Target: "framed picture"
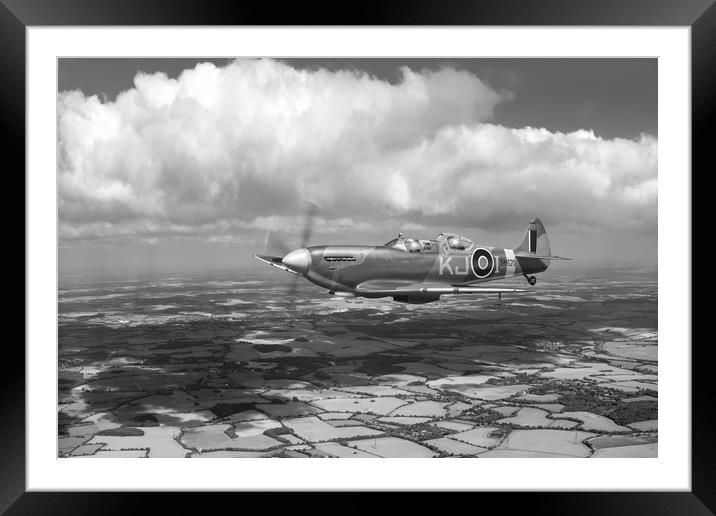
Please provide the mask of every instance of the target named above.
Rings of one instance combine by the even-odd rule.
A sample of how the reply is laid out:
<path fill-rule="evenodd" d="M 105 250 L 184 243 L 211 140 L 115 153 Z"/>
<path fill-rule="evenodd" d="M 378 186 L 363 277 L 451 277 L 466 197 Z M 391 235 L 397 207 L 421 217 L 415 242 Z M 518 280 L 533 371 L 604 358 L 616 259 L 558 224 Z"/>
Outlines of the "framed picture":
<path fill-rule="evenodd" d="M 131 491 L 255 491 L 350 490 L 531 491 L 529 502 L 550 511 L 558 490 L 562 511 L 636 512 L 640 514 L 703 513 L 714 509 L 713 424 L 705 383 L 706 351 L 691 345 L 691 168 L 704 160 L 714 81 L 707 66 L 713 61 L 716 9 L 710 3 L 636 2 L 618 8 L 607 2 L 438 4 L 393 2 L 342 18 L 312 8 L 279 12 L 254 5 L 233 11 L 223 4 L 160 6 L 143 4 L 6 2 L 2 9 L 3 64 L 8 71 L 2 117 L 9 148 L 26 172 L 26 350 L 9 350 L 19 375 L 6 377 L 7 421 L 1 507 L 10 513 L 102 511 L 109 500 L 143 504 Z"/>

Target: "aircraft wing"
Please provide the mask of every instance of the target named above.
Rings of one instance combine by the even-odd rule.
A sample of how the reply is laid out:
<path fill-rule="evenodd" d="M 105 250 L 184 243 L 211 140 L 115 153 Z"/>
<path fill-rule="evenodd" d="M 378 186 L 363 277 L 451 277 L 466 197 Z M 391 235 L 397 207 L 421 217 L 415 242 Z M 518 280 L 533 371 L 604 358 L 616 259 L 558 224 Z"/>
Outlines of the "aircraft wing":
<path fill-rule="evenodd" d="M 383 280 L 371 280 L 361 283 L 356 287 L 356 291 L 359 292 L 377 295 L 408 295 L 431 294 L 468 294 L 491 293 L 510 293 L 522 292 L 526 291 L 522 289 L 491 287 L 455 286 L 436 283 L 413 283 L 397 281 Z"/>
<path fill-rule="evenodd" d="M 261 255 L 254 255 L 257 259 L 263 262 L 280 269 L 293 274 L 298 274 L 292 270 L 285 266 L 282 262 L 282 257 L 276 257 Z"/>
<path fill-rule="evenodd" d="M 518 252 L 514 254 L 516 258 L 534 258 L 544 260 L 574 260 L 571 258 L 569 258 L 551 255 L 537 255 L 533 253 L 523 252 Z"/>

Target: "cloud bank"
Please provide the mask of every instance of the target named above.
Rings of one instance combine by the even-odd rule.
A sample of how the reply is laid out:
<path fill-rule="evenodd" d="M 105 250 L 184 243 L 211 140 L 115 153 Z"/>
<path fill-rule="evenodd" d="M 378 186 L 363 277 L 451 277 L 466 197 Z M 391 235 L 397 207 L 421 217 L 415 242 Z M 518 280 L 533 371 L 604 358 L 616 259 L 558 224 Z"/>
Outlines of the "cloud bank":
<path fill-rule="evenodd" d="M 75 90 L 58 94 L 58 168 L 60 236 L 62 241 L 126 238 L 161 238 L 181 235 L 212 240 L 263 228 L 276 227 L 295 221 L 306 199 L 318 203 L 323 210 L 320 221 L 324 227 L 422 225 L 481 228 L 487 230 L 520 227 L 537 214 L 550 226 L 561 225 L 593 231 L 624 229 L 652 232 L 656 230 L 657 176 L 657 139 L 646 134 L 635 140 L 598 138 L 588 129 L 565 134 L 532 127 L 508 128 L 491 122 L 496 105 L 510 100 L 510 93 L 495 91 L 473 74 L 448 68 L 437 71 L 401 69 L 402 77 L 395 85 L 358 71 L 297 70 L 285 63 L 272 60 L 239 60 L 222 68 L 205 62 L 173 79 L 163 74 L 137 74 L 133 87 L 109 103 Z"/>

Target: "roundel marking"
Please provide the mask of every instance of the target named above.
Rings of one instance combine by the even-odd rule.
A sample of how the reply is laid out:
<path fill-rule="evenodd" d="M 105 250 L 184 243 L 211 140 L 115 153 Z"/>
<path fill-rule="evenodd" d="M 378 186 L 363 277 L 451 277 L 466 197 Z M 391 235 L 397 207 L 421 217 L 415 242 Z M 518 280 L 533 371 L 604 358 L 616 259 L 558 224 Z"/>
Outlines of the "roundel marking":
<path fill-rule="evenodd" d="M 491 252 L 484 248 L 478 248 L 473 252 L 472 261 L 472 266 L 473 272 L 477 278 L 484 278 L 490 275 L 494 268 L 494 258 Z"/>

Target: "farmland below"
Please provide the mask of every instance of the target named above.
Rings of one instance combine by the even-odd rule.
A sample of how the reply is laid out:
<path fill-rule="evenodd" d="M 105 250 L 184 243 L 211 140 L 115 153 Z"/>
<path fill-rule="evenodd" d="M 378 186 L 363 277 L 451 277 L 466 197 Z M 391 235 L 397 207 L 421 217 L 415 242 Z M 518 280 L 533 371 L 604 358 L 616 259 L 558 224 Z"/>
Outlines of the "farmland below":
<path fill-rule="evenodd" d="M 581 275 L 561 268 L 541 275 L 535 288 L 518 279 L 502 284 L 528 289 L 526 293 L 504 296 L 500 304 L 494 296 L 449 296 L 428 305 L 404 305 L 388 299 L 337 299 L 307 283 L 299 283 L 294 292 L 287 290 L 288 275 L 271 269 L 248 276 L 236 273 L 127 279 L 65 278 L 59 284 L 58 417 L 58 457 L 111 457 L 330 457 L 353 458 L 406 457 L 656 457 L 658 452 L 658 365 L 657 276 L 649 271 L 599 271 Z"/>

